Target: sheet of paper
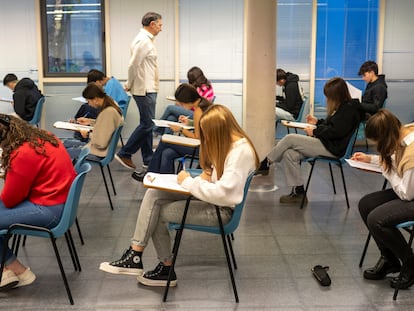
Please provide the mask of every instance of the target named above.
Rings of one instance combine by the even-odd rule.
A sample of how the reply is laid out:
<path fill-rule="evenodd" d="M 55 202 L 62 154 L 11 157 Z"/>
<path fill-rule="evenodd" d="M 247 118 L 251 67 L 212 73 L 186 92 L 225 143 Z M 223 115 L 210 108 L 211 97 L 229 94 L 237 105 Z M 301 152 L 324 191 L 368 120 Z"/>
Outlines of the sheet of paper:
<path fill-rule="evenodd" d="M 183 136 L 174 135 L 170 134 L 165 134 L 161 137 L 161 141 L 168 143 L 175 144 L 179 145 L 192 147 L 196 147 L 200 146 L 200 142 L 201 143 L 199 139 L 191 138 Z"/>
<path fill-rule="evenodd" d="M 379 166 L 375 164 L 362 162 L 349 159 L 345 159 L 348 164 L 352 167 L 364 170 L 372 171 L 373 172 L 382 173 L 382 168 Z"/>
<path fill-rule="evenodd" d="M 316 125 L 311 124 L 307 123 L 298 122 L 283 120 L 282 119 L 281 123 L 286 126 L 290 127 L 299 128 L 303 129 L 307 127 L 316 128 Z"/>
<path fill-rule="evenodd" d="M 53 124 L 53 126 L 56 128 L 69 130 L 76 131 L 85 130 L 92 131 L 93 129 L 93 127 L 91 126 L 83 125 L 75 123 L 59 121 L 58 121 Z"/>
<path fill-rule="evenodd" d="M 0 101 L 5 102 L 11 103 L 14 101 L 12 99 L 8 98 L 1 97 L 0 100 Z"/>
<path fill-rule="evenodd" d="M 81 97 L 76 97 L 72 98 L 72 100 L 81 102 L 82 103 L 87 103 L 87 101 L 84 97 L 80 96 Z"/>
<path fill-rule="evenodd" d="M 166 99 L 172 101 L 176 101 L 176 98 L 173 96 L 166 96 Z"/>
<path fill-rule="evenodd" d="M 176 122 L 165 120 L 152 119 L 152 120 L 157 127 L 168 127 L 171 125 L 176 125 L 181 127 L 185 129 L 191 129 L 195 128 L 193 126 L 189 126 L 179 122 Z"/>
<path fill-rule="evenodd" d="M 347 82 L 346 82 L 349 92 L 351 96 L 351 98 L 356 99 L 358 99 L 361 103 L 362 97 L 362 90 L 359 89 L 352 85 L 351 83 Z"/>
<path fill-rule="evenodd" d="M 144 176 L 143 183 L 145 187 L 146 187 L 159 189 L 169 191 L 177 192 L 185 194 L 190 194 L 190 192 L 177 183 L 177 175 L 173 174 L 162 174 L 149 172 Z"/>

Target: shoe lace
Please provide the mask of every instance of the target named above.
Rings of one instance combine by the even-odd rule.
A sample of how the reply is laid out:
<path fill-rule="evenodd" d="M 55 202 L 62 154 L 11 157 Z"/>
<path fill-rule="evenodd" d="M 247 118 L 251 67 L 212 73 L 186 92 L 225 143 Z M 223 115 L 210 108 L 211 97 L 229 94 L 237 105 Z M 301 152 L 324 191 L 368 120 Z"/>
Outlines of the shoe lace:
<path fill-rule="evenodd" d="M 164 266 L 162 262 L 160 262 L 155 268 L 154 270 L 146 272 L 145 275 L 148 277 L 154 277 L 162 273 L 163 270 L 165 266 Z"/>

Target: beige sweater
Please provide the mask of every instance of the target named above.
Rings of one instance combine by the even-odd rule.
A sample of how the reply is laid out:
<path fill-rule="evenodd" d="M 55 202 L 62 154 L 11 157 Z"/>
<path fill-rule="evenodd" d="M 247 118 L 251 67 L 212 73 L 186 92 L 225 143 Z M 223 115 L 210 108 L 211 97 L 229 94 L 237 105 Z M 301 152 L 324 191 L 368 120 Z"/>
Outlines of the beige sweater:
<path fill-rule="evenodd" d="M 124 124 L 124 119 L 118 112 L 115 108 L 111 107 L 107 107 L 99 113 L 92 133 L 91 134 L 89 143 L 86 146 L 90 148 L 90 153 L 97 156 L 102 157 L 106 157 L 108 147 L 113 133 L 119 126 Z"/>

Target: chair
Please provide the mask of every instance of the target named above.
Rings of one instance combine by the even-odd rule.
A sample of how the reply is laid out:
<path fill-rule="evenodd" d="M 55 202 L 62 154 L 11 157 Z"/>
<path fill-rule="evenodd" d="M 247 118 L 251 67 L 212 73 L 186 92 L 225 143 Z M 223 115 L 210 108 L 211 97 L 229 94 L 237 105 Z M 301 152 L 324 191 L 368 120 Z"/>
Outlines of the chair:
<path fill-rule="evenodd" d="M 66 276 L 56 244 L 56 239 L 64 235 L 68 243 L 70 253 L 74 264 L 75 270 L 81 271 L 81 268 L 77 252 L 70 233 L 70 229 L 75 220 L 81 192 L 87 172 L 91 171 L 91 165 L 85 162 L 80 168 L 80 172 L 73 181 L 69 191 L 67 199 L 64 206 L 62 216 L 57 226 L 51 229 L 18 223 L 10 225 L 8 229 L 2 230 L 0 231 L 0 235 L 5 236 L 5 240 L 3 246 L 3 258 L 1 259 L 0 278 L 1 280 L 2 270 L 3 272 L 6 253 L 5 250 L 9 240 L 12 235 L 16 235 L 35 236 L 45 238 L 50 238 L 57 260 L 68 297 L 71 305 L 75 304 L 74 303 Z"/>
<path fill-rule="evenodd" d="M 116 195 L 116 191 L 112 177 L 111 171 L 109 165 L 112 161 L 114 157 L 116 150 L 117 146 L 123 126 L 124 125 L 120 125 L 113 133 L 108 147 L 107 155 L 103 158 L 101 160 L 86 157 L 86 161 L 89 163 L 100 166 L 101 171 L 105 187 L 110 205 L 111 210 L 113 210 L 113 206 L 111 198 L 109 191 L 107 182 L 103 168 L 106 166 L 108 171 L 113 190 L 115 196 Z"/>
<path fill-rule="evenodd" d="M 188 201 L 192 198 L 190 197 L 187 201 L 187 207 L 184 212 L 182 224 L 174 223 L 170 223 L 168 228 L 177 230 L 173 250 L 174 257 L 173 255 L 172 267 L 174 268 L 175 263 L 181 239 L 183 230 L 186 229 L 221 235 L 225 254 L 232 284 L 235 300 L 238 304 L 239 300 L 237 290 L 234 278 L 232 266 L 230 261 L 230 254 L 231 256 L 234 269 L 237 269 L 237 266 L 231 242 L 230 237 L 237 228 L 239 224 L 243 208 L 245 204 L 249 186 L 253 176 L 255 175 L 253 171 L 248 177 L 245 184 L 243 198 L 241 202 L 235 206 L 233 214 L 229 222 L 223 225 L 220 213 L 220 209 L 216 205 L 216 210 L 219 226 L 215 227 L 206 226 L 189 224 L 185 224 L 185 220 L 188 206 Z M 166 301 L 168 293 L 171 274 L 171 272 L 165 289 L 163 301 Z M 191 170 L 195 174 L 200 173 L 200 170 Z M 229 256 L 229 249 L 231 251 Z M 173 269 L 169 270 L 173 272 Z"/>
<path fill-rule="evenodd" d="M 127 113 L 129 105 L 131 98 L 131 96 L 128 96 L 128 99 L 123 105 L 122 115 L 125 121 Z M 122 134 L 120 134 L 120 138 L 122 146 L 123 148 L 124 144 L 123 139 L 122 137 Z"/>
<path fill-rule="evenodd" d="M 36 126 L 39 127 L 39 122 L 40 124 L 42 114 L 43 106 L 45 101 L 45 97 L 43 96 L 38 99 L 33 117 L 28 123 Z"/>
<path fill-rule="evenodd" d="M 311 164 L 311 168 L 305 189 L 305 194 L 302 199 L 300 209 L 302 209 L 304 205 L 306 196 L 309 186 L 314 167 L 317 161 L 323 162 L 327 162 L 329 165 L 330 174 L 333 188 L 334 194 L 336 194 L 336 190 L 335 185 L 331 164 L 335 164 L 339 166 L 341 173 L 342 180 L 346 199 L 347 207 L 349 210 L 349 203 L 345 179 L 343 171 L 343 167 L 342 164 L 344 164 L 346 159 L 350 158 L 352 155 L 353 146 L 356 138 L 357 130 L 355 128 L 354 132 L 350 138 L 344 155 L 338 158 L 334 157 L 328 157 L 320 156 L 302 159 L 302 163 L 307 162 Z"/>
<path fill-rule="evenodd" d="M 303 122 L 304 113 L 308 110 L 310 101 L 309 97 L 305 97 L 305 98 L 300 109 L 297 117 L 295 120 L 295 122 Z M 276 128 L 278 123 L 281 123 L 282 119 L 281 121 L 280 119 L 276 121 Z M 286 126 L 288 134 L 290 133 L 290 128 Z M 295 128 L 295 133 L 297 133 L 297 128 Z"/>

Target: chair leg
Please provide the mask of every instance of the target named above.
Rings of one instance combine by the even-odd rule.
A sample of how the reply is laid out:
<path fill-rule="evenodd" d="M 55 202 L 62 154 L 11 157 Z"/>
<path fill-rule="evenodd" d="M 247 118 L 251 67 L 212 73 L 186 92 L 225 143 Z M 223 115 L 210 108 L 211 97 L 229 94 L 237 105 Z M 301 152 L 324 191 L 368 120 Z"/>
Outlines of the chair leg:
<path fill-rule="evenodd" d="M 334 194 L 336 194 L 336 188 L 334 179 L 333 174 L 331 163 L 329 163 L 329 167 L 331 179 L 333 190 Z"/>
<path fill-rule="evenodd" d="M 234 234 L 232 232 L 230 235 L 232 240 L 234 241 Z"/>
<path fill-rule="evenodd" d="M 227 235 L 227 240 L 230 251 L 231 256 L 233 264 L 234 271 L 235 270 L 237 270 L 237 265 L 233 249 L 230 237 L 231 236 Z"/>
<path fill-rule="evenodd" d="M 359 264 L 360 269 L 361 268 L 363 264 L 366 254 L 369 244 L 371 238 L 371 234 L 369 232 L 364 246 L 364 247 L 361 257 Z"/>
<path fill-rule="evenodd" d="M 74 256 L 78 269 L 79 272 L 81 272 L 82 268 L 81 269 L 80 261 L 78 255 L 73 239 L 70 229 L 67 232 L 68 237 L 73 251 Z"/>
<path fill-rule="evenodd" d="M 345 196 L 348 210 L 350 208 L 348 196 L 347 191 L 345 179 L 343 169 L 341 162 L 339 165 L 341 173 L 342 180 L 345 194 Z"/>
<path fill-rule="evenodd" d="M 26 243 L 27 236 L 25 236 L 23 237 L 22 246 L 25 247 Z"/>
<path fill-rule="evenodd" d="M 173 248 L 173 256 L 172 263 L 168 277 L 168 280 L 164 291 L 163 302 L 166 302 L 167 298 L 173 271 L 174 271 L 175 264 L 182 235 L 184 228 L 185 221 L 186 219 L 189 206 L 192 196 L 189 196 L 186 201 L 186 203 L 180 227 L 181 228 L 177 231 Z"/>
<path fill-rule="evenodd" d="M 113 180 L 109 164 L 108 163 L 107 168 L 109 175 L 113 190 L 115 196 L 116 195 L 117 195 Z"/>
<path fill-rule="evenodd" d="M 58 263 L 61 274 L 66 290 L 69 300 L 71 305 L 74 305 L 73 297 L 72 296 L 69 286 L 63 266 L 61 260 L 56 244 L 55 239 L 52 235 L 50 238 Z"/>
<path fill-rule="evenodd" d="M 124 143 L 121 133 L 120 135 L 120 139 L 122 147 L 124 147 Z"/>
<path fill-rule="evenodd" d="M 104 183 L 108 198 L 110 205 L 111 210 L 115 209 L 113 207 L 113 206 L 111 198 L 109 191 L 108 186 L 104 172 L 103 168 L 100 164 L 100 167 Z"/>
<path fill-rule="evenodd" d="M 399 290 L 399 285 L 401 281 L 401 272 L 400 275 L 398 277 L 398 282 L 396 287 L 395 288 L 393 296 L 393 297 L 394 302 L 397 298 L 397 297 Z M 410 228 L 412 229 L 408 229 L 408 230 L 410 233 L 409 242 L 408 240 L 408 245 L 411 249 L 414 236 L 414 226 Z"/>
<path fill-rule="evenodd" d="M 307 193 L 309 186 L 311 178 L 315 164 L 315 161 L 311 161 L 313 162 L 310 162 L 311 166 L 311 168 L 308 178 L 306 186 L 304 190 L 305 190 L 304 196 L 303 196 L 301 204 L 300 209 L 303 209 L 306 196 L 307 196 Z"/>
<path fill-rule="evenodd" d="M 78 219 L 76 216 L 75 222 L 78 233 L 80 239 L 81 245 L 84 245 L 84 241 L 82 233 L 80 227 L 78 220 Z"/>
<path fill-rule="evenodd" d="M 67 233 L 64 234 L 65 238 L 72 261 L 74 268 L 75 271 L 79 270 L 78 269 L 77 263 L 74 256 L 73 249 L 73 248 L 71 244 Z"/>
<path fill-rule="evenodd" d="M 240 302 L 239 301 L 237 290 L 234 277 L 233 270 L 231 264 L 229 253 L 225 236 L 224 231 L 223 225 L 221 217 L 219 208 L 217 207 L 216 206 L 216 211 L 220 228 L 221 235 L 224 249 L 227 261 L 228 268 L 230 275 L 231 280 L 235 298 L 236 303 Z"/>
<path fill-rule="evenodd" d="M 3 245 L 1 245 L 2 249 L 2 254 L 0 264 L 0 280 L 2 279 L 2 275 L 5 265 L 6 255 L 6 251 L 8 244 L 9 241 L 12 235 L 13 234 L 8 233 L 3 237 L 4 239 Z"/>

